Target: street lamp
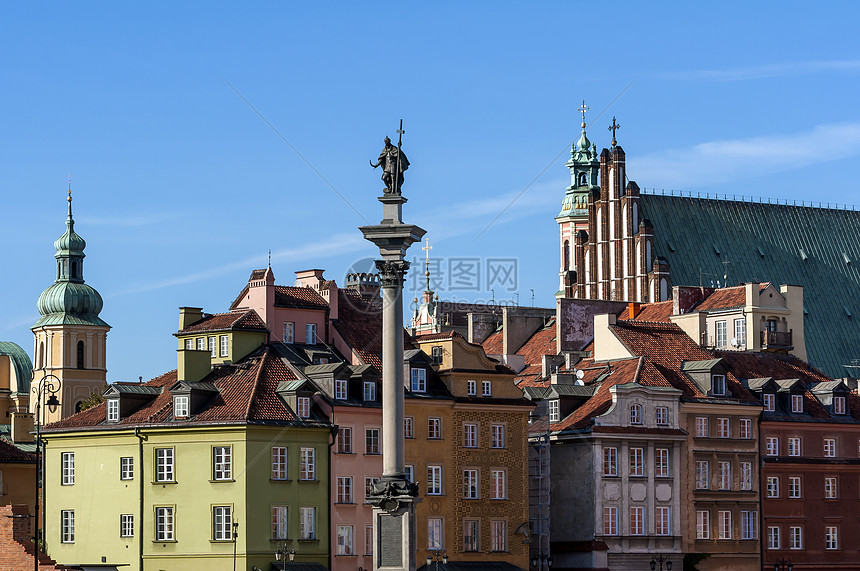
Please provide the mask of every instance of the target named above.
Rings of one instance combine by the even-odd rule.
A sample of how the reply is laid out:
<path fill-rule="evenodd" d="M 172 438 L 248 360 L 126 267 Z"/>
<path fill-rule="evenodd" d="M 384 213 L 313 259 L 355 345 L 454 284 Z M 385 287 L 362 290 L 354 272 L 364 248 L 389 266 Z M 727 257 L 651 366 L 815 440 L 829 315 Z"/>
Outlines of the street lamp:
<path fill-rule="evenodd" d="M 650 562 L 650 567 L 651 571 L 655 571 L 659 564 L 659 570 L 663 571 L 665 562 L 665 567 L 666 571 L 671 571 L 673 564 L 668 555 L 658 555 L 654 556 Z"/>
<path fill-rule="evenodd" d="M 547 569 L 551 569 L 553 562 L 552 554 L 542 555 L 534 555 L 531 559 L 531 563 L 533 568 L 537 571 L 541 571 L 545 562 L 545 564 Z"/>
<path fill-rule="evenodd" d="M 39 527 L 39 501 L 41 462 L 40 450 L 41 444 L 41 423 L 40 418 L 42 397 L 47 395 L 48 397 L 45 403 L 51 413 L 55 412 L 60 403 L 57 396 L 61 382 L 59 378 L 52 374 L 46 374 L 37 382 L 35 393 L 36 401 L 34 418 L 36 438 L 35 503 L 34 515 L 35 519 L 34 532 L 35 545 L 34 554 L 34 571 L 39 571 L 40 539 L 41 535 Z"/>
<path fill-rule="evenodd" d="M 784 559 L 780 559 L 775 562 L 773 566 L 774 571 L 793 571 L 793 563 L 790 561 Z"/>
<path fill-rule="evenodd" d="M 289 563 L 293 563 L 296 554 L 295 550 L 291 546 L 288 551 L 288 546 L 285 542 L 280 549 L 278 549 L 275 554 L 276 560 L 277 562 L 281 562 L 286 555 L 289 559 Z M 281 564 L 281 568 L 284 569 L 286 568 L 286 562 Z"/>
<path fill-rule="evenodd" d="M 428 551 L 428 556 L 427 554 L 426 561 L 427 571 L 429 571 L 430 566 L 435 560 L 435 571 L 439 571 L 439 561 L 442 560 L 443 571 L 447 565 L 448 561 L 447 553 L 440 554 L 438 551 Z"/>

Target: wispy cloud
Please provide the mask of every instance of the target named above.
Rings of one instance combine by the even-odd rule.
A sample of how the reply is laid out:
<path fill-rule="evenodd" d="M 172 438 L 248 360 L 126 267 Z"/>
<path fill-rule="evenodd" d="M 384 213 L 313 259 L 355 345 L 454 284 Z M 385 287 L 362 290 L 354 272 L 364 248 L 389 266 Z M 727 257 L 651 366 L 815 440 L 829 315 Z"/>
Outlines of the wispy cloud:
<path fill-rule="evenodd" d="M 828 61 L 798 62 L 741 67 L 719 70 L 695 70 L 664 73 L 657 76 L 663 79 L 721 81 L 726 82 L 812 74 L 818 73 L 840 71 L 860 71 L 860 60 L 833 60 Z"/>
<path fill-rule="evenodd" d="M 860 154 L 860 122 L 820 125 L 809 131 L 786 135 L 772 135 L 753 137 L 745 139 L 705 142 L 686 149 L 675 149 L 629 158 L 628 174 L 642 186 L 662 188 L 686 188 L 736 179 L 742 176 L 755 176 L 803 167 L 810 164 L 841 159 Z"/>

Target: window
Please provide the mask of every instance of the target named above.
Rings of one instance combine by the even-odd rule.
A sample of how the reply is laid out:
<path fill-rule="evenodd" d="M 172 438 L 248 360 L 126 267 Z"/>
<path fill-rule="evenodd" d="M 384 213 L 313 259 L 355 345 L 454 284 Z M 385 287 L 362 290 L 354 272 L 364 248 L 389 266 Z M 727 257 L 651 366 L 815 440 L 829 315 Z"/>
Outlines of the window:
<path fill-rule="evenodd" d="M 801 442 L 800 438 L 794 437 L 788 438 L 788 456 L 801 456 Z"/>
<path fill-rule="evenodd" d="M 353 498 L 353 478 L 350 476 L 341 476 L 337 478 L 337 503 L 342 503 L 349 504 L 354 503 Z"/>
<path fill-rule="evenodd" d="M 380 454 L 380 428 L 367 428 L 365 431 L 365 454 Z"/>
<path fill-rule="evenodd" d="M 752 438 L 752 420 L 748 418 L 741 418 L 739 422 L 739 432 L 738 437 L 742 439 L 748 439 Z"/>
<path fill-rule="evenodd" d="M 171 448 L 159 448 L 155 450 L 156 456 L 156 482 L 174 482 L 174 460 L 173 455 L 175 451 Z"/>
<path fill-rule="evenodd" d="M 340 427 L 338 430 L 338 447 L 337 452 L 343 454 L 349 454 L 353 452 L 352 441 L 352 427 Z"/>
<path fill-rule="evenodd" d="M 438 465 L 428 465 L 427 470 L 428 473 L 427 478 L 427 495 L 442 495 L 442 467 Z"/>
<path fill-rule="evenodd" d="M 656 508 L 656 535 L 671 535 L 671 519 L 670 517 L 671 513 L 669 507 L 660 506 Z"/>
<path fill-rule="evenodd" d="M 336 534 L 337 538 L 336 553 L 338 555 L 353 555 L 353 526 L 349 525 L 337 526 Z"/>
<path fill-rule="evenodd" d="M 76 352 L 77 354 L 76 365 L 78 369 L 85 369 L 85 344 L 83 340 L 79 340 L 77 343 Z"/>
<path fill-rule="evenodd" d="M 722 461 L 718 463 L 719 489 L 724 490 L 732 490 L 731 464 L 730 462 Z"/>
<path fill-rule="evenodd" d="M 838 526 L 825 526 L 825 550 L 834 550 L 838 549 Z"/>
<path fill-rule="evenodd" d="M 696 461 L 696 489 L 709 489 L 709 482 L 710 478 L 709 471 L 709 461 Z"/>
<path fill-rule="evenodd" d="M 768 549 L 773 550 L 780 550 L 780 528 L 776 526 L 768 526 Z"/>
<path fill-rule="evenodd" d="M 190 338 L 185 340 L 185 349 L 188 350 L 193 350 L 194 348 L 194 342 L 193 338 Z"/>
<path fill-rule="evenodd" d="M 469 448 L 473 448 L 478 446 L 477 429 L 477 425 L 473 423 L 467 423 L 463 425 L 463 446 Z"/>
<path fill-rule="evenodd" d="M 837 498 L 837 481 L 836 477 L 825 477 L 825 499 L 833 499 Z"/>
<path fill-rule="evenodd" d="M 210 336 L 208 339 L 210 355 L 212 358 L 217 357 L 217 338 L 214 336 Z"/>
<path fill-rule="evenodd" d="M 272 516 L 271 539 L 278 540 L 284 540 L 288 538 L 288 506 L 272 506 Z"/>
<path fill-rule="evenodd" d="M 202 337 L 201 338 L 197 338 L 197 350 L 203 351 L 206 350 L 206 338 Z"/>
<path fill-rule="evenodd" d="M 174 507 L 157 507 L 155 520 L 156 528 L 156 541 L 173 541 L 175 536 L 174 531 Z"/>
<path fill-rule="evenodd" d="M 467 380 L 467 395 L 470 396 L 475 396 L 477 393 L 477 384 L 475 380 Z"/>
<path fill-rule="evenodd" d="M 407 465 L 403 468 L 405 469 L 405 474 L 407 481 L 412 482 L 414 482 L 414 466 L 412 465 Z"/>
<path fill-rule="evenodd" d="M 707 417 L 696 417 L 695 421 L 696 433 L 696 437 L 709 437 L 709 425 Z"/>
<path fill-rule="evenodd" d="M 629 476 L 644 476 L 644 450 L 641 448 L 631 448 L 629 451 Z"/>
<path fill-rule="evenodd" d="M 174 418 L 187 418 L 189 415 L 189 403 L 190 397 L 187 395 L 178 395 L 173 398 L 174 412 Z"/>
<path fill-rule="evenodd" d="M 310 397 L 299 396 L 297 399 L 297 415 L 301 418 L 310 418 Z"/>
<path fill-rule="evenodd" d="M 734 336 L 737 342 L 738 346 L 746 346 L 746 329 L 745 318 L 739 318 L 734 320 Z"/>
<path fill-rule="evenodd" d="M 213 541 L 232 541 L 232 508 L 229 506 L 213 506 Z"/>
<path fill-rule="evenodd" d="M 776 437 L 766 437 L 766 454 L 770 456 L 777 456 L 779 453 L 779 439 Z"/>
<path fill-rule="evenodd" d="M 305 344 L 316 344 L 317 342 L 316 328 L 316 324 L 312 323 L 308 323 L 305 327 Z"/>
<path fill-rule="evenodd" d="M 655 451 L 655 476 L 660 477 L 669 477 L 669 449 L 657 448 Z"/>
<path fill-rule="evenodd" d="M 657 406 L 655 409 L 655 420 L 658 425 L 668 425 L 668 408 L 664 406 Z"/>
<path fill-rule="evenodd" d="M 846 401 L 844 396 L 834 396 L 833 399 L 833 414 L 846 414 Z"/>
<path fill-rule="evenodd" d="M 710 539 L 710 512 L 706 510 L 698 510 L 696 513 L 696 529 L 697 539 Z"/>
<path fill-rule="evenodd" d="M 300 453 L 300 480 L 315 480 L 315 448 L 308 448 L 302 447 Z"/>
<path fill-rule="evenodd" d="M 119 399 L 108 399 L 106 406 L 107 409 L 106 418 L 108 422 L 115 422 L 119 421 Z"/>
<path fill-rule="evenodd" d="M 428 439 L 442 439 L 441 430 L 441 418 L 430 417 L 428 420 Z"/>
<path fill-rule="evenodd" d="M 801 497 L 801 478 L 793 476 L 789 478 L 789 493 L 788 497 L 794 499 Z"/>
<path fill-rule="evenodd" d="M 836 443 L 835 439 L 831 438 L 824 438 L 824 457 L 836 457 Z"/>
<path fill-rule="evenodd" d="M 741 523 L 741 539 L 757 539 L 758 517 L 757 511 L 740 511 Z"/>
<path fill-rule="evenodd" d="M 463 539 L 464 551 L 469 552 L 475 552 L 479 551 L 478 541 L 479 535 L 479 520 L 469 519 L 464 520 L 464 532 Z"/>
<path fill-rule="evenodd" d="M 134 537 L 134 525 L 133 520 L 134 516 L 131 514 L 120 514 L 120 537 Z"/>
<path fill-rule="evenodd" d="M 365 555 L 369 556 L 373 554 L 373 525 L 369 525 L 365 527 Z"/>
<path fill-rule="evenodd" d="M 284 322 L 284 328 L 283 343 L 293 343 L 295 334 L 295 322 Z"/>
<path fill-rule="evenodd" d="M 730 418 L 717 418 L 717 434 L 718 438 L 731 438 L 730 427 Z"/>
<path fill-rule="evenodd" d="M 753 478 L 752 473 L 752 462 L 740 462 L 740 484 L 741 490 L 752 490 L 752 482 Z"/>
<path fill-rule="evenodd" d="M 559 402 L 556 398 L 548 401 L 549 421 L 552 422 L 558 422 L 560 419 L 559 406 Z"/>
<path fill-rule="evenodd" d="M 613 506 L 611 507 L 604 507 L 604 535 L 618 535 L 618 508 Z"/>
<path fill-rule="evenodd" d="M 505 425 L 499 424 L 492 424 L 491 427 L 491 448 L 498 449 L 502 449 L 506 447 L 506 440 Z"/>
<path fill-rule="evenodd" d="M 369 503 L 371 498 L 374 494 L 374 487 L 382 480 L 378 477 L 365 477 L 365 503 Z"/>
<path fill-rule="evenodd" d="M 484 380 L 483 382 L 482 380 L 482 396 L 485 397 L 491 397 L 492 395 L 492 388 L 491 381 Z"/>
<path fill-rule="evenodd" d="M 762 398 L 765 412 L 773 412 L 775 409 L 775 395 L 766 393 L 762 395 Z"/>
<path fill-rule="evenodd" d="M 715 328 L 716 335 L 715 336 L 715 346 L 718 348 L 725 348 L 727 345 L 726 340 L 727 326 L 727 322 L 724 320 L 720 320 L 715 323 L 716 327 Z"/>
<path fill-rule="evenodd" d="M 428 539 L 428 550 L 441 550 L 443 547 L 442 520 L 441 518 L 428 518 L 428 531 L 427 535 Z"/>
<path fill-rule="evenodd" d="M 74 452 L 64 452 L 62 455 L 62 476 L 61 483 L 65 486 L 75 484 L 75 457 Z"/>
<path fill-rule="evenodd" d="M 229 357 L 229 337 L 226 335 L 220 335 L 220 357 Z"/>
<path fill-rule="evenodd" d="M 779 498 L 779 478 L 777 477 L 769 476 L 767 479 L 767 488 L 766 497 L 771 498 Z"/>
<path fill-rule="evenodd" d="M 789 529 L 789 548 L 793 550 L 798 550 L 803 549 L 802 527 L 796 526 L 790 526 Z"/>
<path fill-rule="evenodd" d="M 348 397 L 348 387 L 346 379 L 335 379 L 335 400 L 346 400 Z"/>
<path fill-rule="evenodd" d="M 73 510 L 61 510 L 61 539 L 62 543 L 74 543 L 75 539 L 75 516 Z"/>
<path fill-rule="evenodd" d="M 506 499 L 506 471 L 495 469 L 491 471 L 491 499 Z"/>
<path fill-rule="evenodd" d="M 372 381 L 363 381 L 363 400 L 367 402 L 371 402 L 376 400 L 376 383 Z"/>
<path fill-rule="evenodd" d="M 473 469 L 463 470 L 463 497 L 466 499 L 479 499 L 479 492 L 478 471 Z"/>
<path fill-rule="evenodd" d="M 732 511 L 718 511 L 718 539 L 732 539 Z"/>
<path fill-rule="evenodd" d="M 311 540 L 316 539 L 315 531 L 316 509 L 315 507 L 300 507 L 300 539 L 305 540 Z"/>
<path fill-rule="evenodd" d="M 432 364 L 442 364 L 443 358 L 443 346 L 433 346 L 431 350 Z"/>
<path fill-rule="evenodd" d="M 630 424 L 642 424 L 642 406 L 639 404 L 631 404 L 629 410 L 629 420 Z"/>
<path fill-rule="evenodd" d="M 134 477 L 134 462 L 133 457 L 120 457 L 120 480 L 132 480 Z"/>
<path fill-rule="evenodd" d="M 490 525 L 491 537 L 491 551 L 496 552 L 503 552 L 507 551 L 507 522 L 503 520 L 492 520 Z"/>
<path fill-rule="evenodd" d="M 232 479 L 231 460 L 231 447 L 227 446 L 217 447 L 213 447 L 213 479 L 223 481 Z"/>
<path fill-rule="evenodd" d="M 411 390 L 414 392 L 426 392 L 426 370 L 421 368 L 411 368 Z"/>
<path fill-rule="evenodd" d="M 644 535 L 644 507 L 635 506 L 630 508 L 630 535 Z"/>
<path fill-rule="evenodd" d="M 272 447 L 272 473 L 271 480 L 287 480 L 287 447 Z"/>
<path fill-rule="evenodd" d="M 604 476 L 618 476 L 617 467 L 617 448 L 613 447 L 608 447 L 603 449 L 603 472 Z"/>
<path fill-rule="evenodd" d="M 414 438 L 414 421 L 413 417 L 404 417 L 404 438 Z"/>
<path fill-rule="evenodd" d="M 803 395 L 795 394 L 791 394 L 791 405 L 793 413 L 803 413 Z"/>
<path fill-rule="evenodd" d="M 718 395 L 723 396 L 727 394 L 726 380 L 724 375 L 712 375 L 712 395 Z"/>

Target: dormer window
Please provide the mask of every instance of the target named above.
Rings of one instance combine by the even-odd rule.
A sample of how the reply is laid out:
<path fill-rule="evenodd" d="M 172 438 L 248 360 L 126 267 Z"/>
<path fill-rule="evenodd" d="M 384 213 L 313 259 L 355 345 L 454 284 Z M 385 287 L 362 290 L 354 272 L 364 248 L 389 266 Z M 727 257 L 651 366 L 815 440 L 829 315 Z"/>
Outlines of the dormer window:
<path fill-rule="evenodd" d="M 297 413 L 300 418 L 310 418 L 310 398 L 306 397 L 298 396 L 297 399 Z"/>
<path fill-rule="evenodd" d="M 630 424 L 642 424 L 642 405 L 638 404 L 632 404 L 629 409 L 629 420 Z"/>
<path fill-rule="evenodd" d="M 305 329 L 305 340 L 306 344 L 316 344 L 317 340 L 316 333 L 316 324 L 312 323 L 307 323 Z"/>
<path fill-rule="evenodd" d="M 844 396 L 835 396 L 833 399 L 833 414 L 846 414 L 846 401 Z"/>
<path fill-rule="evenodd" d="M 108 422 L 119 422 L 119 399 L 107 399 L 107 415 L 106 417 Z"/>
<path fill-rule="evenodd" d="M 559 407 L 559 403 L 558 399 L 548 400 L 549 422 L 558 422 L 560 418 Z"/>
<path fill-rule="evenodd" d="M 762 397 L 765 412 L 771 412 L 775 411 L 775 394 L 765 393 Z"/>
<path fill-rule="evenodd" d="M 491 397 L 492 395 L 492 386 L 491 381 L 484 380 L 483 382 L 482 380 L 482 396 L 487 397 Z"/>
<path fill-rule="evenodd" d="M 791 397 L 791 407 L 793 413 L 803 413 L 803 395 L 793 394 Z"/>
<path fill-rule="evenodd" d="M 724 375 L 712 375 L 712 394 L 719 396 L 726 396 L 726 380 Z"/>
<path fill-rule="evenodd" d="M 411 368 L 411 390 L 414 392 L 426 392 L 426 369 L 420 368 Z"/>
<path fill-rule="evenodd" d="M 371 402 L 376 400 L 376 386 L 375 382 L 371 381 L 364 381 L 363 386 L 363 400 Z"/>
<path fill-rule="evenodd" d="M 187 418 L 189 415 L 189 407 L 190 397 L 187 395 L 178 395 L 174 397 L 174 418 Z"/>
<path fill-rule="evenodd" d="M 335 399 L 340 400 L 347 400 L 347 379 L 335 379 Z"/>
<path fill-rule="evenodd" d="M 433 346 L 431 352 L 432 350 L 432 364 L 442 364 L 443 356 L 443 350 L 442 346 Z"/>
<path fill-rule="evenodd" d="M 664 406 L 657 406 L 655 410 L 655 420 L 658 425 L 668 425 L 668 408 Z"/>
<path fill-rule="evenodd" d="M 476 386 L 477 384 L 475 380 L 468 380 L 467 383 L 467 395 L 470 396 L 475 396 L 477 393 L 477 388 Z"/>

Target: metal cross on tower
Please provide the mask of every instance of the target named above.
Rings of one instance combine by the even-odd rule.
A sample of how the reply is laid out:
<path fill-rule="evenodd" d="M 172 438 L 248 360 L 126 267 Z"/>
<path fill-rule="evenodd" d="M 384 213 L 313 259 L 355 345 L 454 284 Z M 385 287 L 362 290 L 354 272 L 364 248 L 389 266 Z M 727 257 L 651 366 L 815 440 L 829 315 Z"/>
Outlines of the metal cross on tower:
<path fill-rule="evenodd" d="M 616 119 L 613 115 L 611 126 L 607 129 L 612 132 L 612 137 L 611 144 L 613 147 L 617 145 L 616 136 L 616 130 L 621 128 L 620 124 L 616 123 Z"/>
<path fill-rule="evenodd" d="M 425 244 L 426 245 L 422 246 L 422 251 L 424 251 L 426 255 L 425 260 L 425 267 L 429 269 L 429 259 L 430 251 L 434 248 L 430 245 L 429 240 L 429 238 L 425 238 Z"/>
<path fill-rule="evenodd" d="M 581 106 L 577 110 L 581 112 L 582 118 L 582 126 L 583 130 L 586 126 L 585 117 L 586 112 L 590 109 L 585 103 L 585 101 L 583 98 Z"/>

